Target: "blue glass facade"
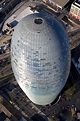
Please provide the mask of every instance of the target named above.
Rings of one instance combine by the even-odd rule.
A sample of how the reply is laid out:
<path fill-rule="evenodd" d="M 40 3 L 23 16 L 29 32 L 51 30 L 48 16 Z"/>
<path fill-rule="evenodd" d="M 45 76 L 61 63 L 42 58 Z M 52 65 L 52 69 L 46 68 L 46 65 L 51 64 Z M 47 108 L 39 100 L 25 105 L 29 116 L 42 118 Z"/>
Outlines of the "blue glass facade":
<path fill-rule="evenodd" d="M 13 34 L 11 46 L 11 58 L 12 68 L 16 79 L 18 83 L 22 89 L 26 94 L 33 102 L 37 104 L 44 105 L 48 104 L 55 100 L 55 99 L 64 86 L 67 80 L 69 74 L 70 66 L 70 54 L 68 38 L 66 33 L 62 25 L 53 17 L 49 15 L 45 14 L 36 13 L 27 16 L 20 21 L 18 25 L 17 25 Z M 44 99 L 45 97 L 45 101 Z"/>

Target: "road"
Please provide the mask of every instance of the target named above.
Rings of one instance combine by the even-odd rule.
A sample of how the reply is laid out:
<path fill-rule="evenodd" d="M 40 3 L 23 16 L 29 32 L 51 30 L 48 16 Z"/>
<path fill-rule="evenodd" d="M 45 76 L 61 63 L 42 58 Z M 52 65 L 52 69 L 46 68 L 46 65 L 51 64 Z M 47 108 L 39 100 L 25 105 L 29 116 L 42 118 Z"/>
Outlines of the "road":
<path fill-rule="evenodd" d="M 0 80 L 0 89 L 3 85 L 4 87 L 7 83 L 12 82 L 15 80 L 14 77 L 13 73 L 12 75 L 10 75 L 6 78 Z"/>
<path fill-rule="evenodd" d="M 6 58 L 9 58 L 10 56 L 10 52 L 6 53 L 0 55 L 0 60 L 2 60 Z"/>
<path fill-rule="evenodd" d="M 6 66 L 0 71 L 0 79 L 4 78 L 12 74 L 13 74 L 12 67 L 11 69 L 11 64 L 10 64 Z"/>
<path fill-rule="evenodd" d="M 4 14 L 7 10 L 8 9 L 9 11 L 8 7 L 12 7 L 11 5 L 14 4 L 14 0 L 7 0 L 10 2 L 4 6 L 6 7 L 2 7 L 4 8 L 1 10 Z M 18 0 L 18 1 L 19 1 L 20 0 Z M 15 0 L 15 2 L 16 2 L 16 1 Z M 5 3 L 6 3 L 6 2 L 5 1 Z M 11 8 L 11 9 L 12 9 L 13 8 Z"/>

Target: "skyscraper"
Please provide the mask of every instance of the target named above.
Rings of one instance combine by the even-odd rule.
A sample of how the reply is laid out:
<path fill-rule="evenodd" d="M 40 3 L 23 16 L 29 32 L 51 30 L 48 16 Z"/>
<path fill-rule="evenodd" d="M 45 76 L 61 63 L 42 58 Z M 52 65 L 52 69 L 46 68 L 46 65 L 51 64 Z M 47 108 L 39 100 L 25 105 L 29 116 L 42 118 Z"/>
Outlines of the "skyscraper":
<path fill-rule="evenodd" d="M 15 28 L 12 39 L 11 48 L 11 58 L 12 68 L 16 79 L 19 85 L 27 96 L 28 96 L 31 101 L 37 104 L 44 105 L 48 104 L 55 100 L 55 99 L 60 92 L 64 86 L 67 80 L 69 74 L 70 66 L 70 51 L 69 46 L 68 37 L 64 28 L 59 21 L 55 18 L 47 14 L 37 13 L 33 13 L 35 14 L 31 14 L 22 19 Z"/>

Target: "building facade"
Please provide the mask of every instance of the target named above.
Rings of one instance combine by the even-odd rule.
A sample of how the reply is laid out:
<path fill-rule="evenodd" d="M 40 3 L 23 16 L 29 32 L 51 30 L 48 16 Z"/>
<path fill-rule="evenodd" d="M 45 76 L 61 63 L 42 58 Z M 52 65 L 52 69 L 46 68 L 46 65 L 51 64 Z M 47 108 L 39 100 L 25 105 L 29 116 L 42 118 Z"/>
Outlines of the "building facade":
<path fill-rule="evenodd" d="M 68 37 L 65 30 L 59 21 L 53 17 L 47 14 L 35 13 L 33 14 L 31 14 L 22 19 L 19 23 L 15 28 L 12 39 L 11 48 L 11 58 L 12 68 L 16 79 L 19 85 L 32 102 L 37 103 L 35 104 L 45 105 L 50 103 L 54 101 L 57 96 L 64 86 L 67 80 L 70 68 L 70 53 L 69 46 Z"/>
<path fill-rule="evenodd" d="M 69 2 L 69 0 L 62 0 L 64 1 L 60 0 L 42 0 L 53 8 L 58 11 L 58 10 L 62 10 Z M 73 0 L 71 0 L 71 1 L 72 1 Z"/>
<path fill-rule="evenodd" d="M 74 17 L 75 18 L 80 21 L 80 1 L 77 1 L 73 3 L 70 10 L 70 15 Z"/>

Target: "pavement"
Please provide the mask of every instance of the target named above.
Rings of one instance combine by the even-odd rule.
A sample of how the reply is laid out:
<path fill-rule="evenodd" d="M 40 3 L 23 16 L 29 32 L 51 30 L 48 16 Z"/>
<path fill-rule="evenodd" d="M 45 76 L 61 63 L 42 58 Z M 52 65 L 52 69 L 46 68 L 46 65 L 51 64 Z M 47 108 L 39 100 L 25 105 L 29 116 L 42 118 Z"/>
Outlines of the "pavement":
<path fill-rule="evenodd" d="M 0 70 L 0 78 L 5 77 L 5 76 L 10 74 L 13 73 L 11 66 L 11 64 L 6 65 L 3 69 Z"/>

